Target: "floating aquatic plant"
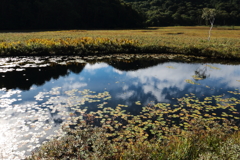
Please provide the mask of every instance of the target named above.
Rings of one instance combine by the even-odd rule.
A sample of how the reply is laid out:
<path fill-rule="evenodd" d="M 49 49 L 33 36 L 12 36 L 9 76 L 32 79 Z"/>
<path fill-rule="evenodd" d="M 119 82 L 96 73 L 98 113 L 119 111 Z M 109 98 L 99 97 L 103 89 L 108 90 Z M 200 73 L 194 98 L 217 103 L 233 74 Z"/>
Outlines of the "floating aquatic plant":
<path fill-rule="evenodd" d="M 200 85 L 200 84 L 193 81 L 194 80 L 186 79 L 185 82 L 196 85 Z M 195 79 L 195 78 L 194 77 L 194 79 Z"/>
<path fill-rule="evenodd" d="M 44 158 L 52 158 L 59 159 L 68 157 L 78 159 L 95 159 L 97 158 L 104 159 L 164 159 L 167 157 L 170 159 L 189 158 L 194 159 L 204 157 L 209 153 L 219 158 L 225 154 L 231 157 L 240 158 L 240 156 L 237 151 L 240 149 L 239 136 L 239 113 L 236 107 L 240 102 L 237 98 L 225 98 L 221 95 L 209 97 L 205 97 L 204 100 L 199 100 L 194 94 L 190 93 L 186 97 L 178 98 L 178 104 L 173 105 L 166 103 L 150 104 L 147 106 L 143 106 L 142 111 L 137 116 L 126 112 L 125 105 L 120 104 L 114 108 L 103 106 L 107 103 L 102 101 L 99 105 L 99 110 L 94 112 L 89 112 L 85 109 L 74 110 L 76 114 L 81 116 L 71 117 L 69 125 L 75 125 L 75 129 L 71 129 L 65 125 L 64 127 L 67 134 L 58 140 L 54 140 L 41 146 L 38 151 L 33 153 L 29 159 Z M 92 92 L 87 89 L 78 93 L 83 93 L 84 96 L 89 98 L 84 100 L 91 101 L 90 98 L 102 98 L 109 95 L 107 92 L 101 93 Z M 70 91 L 71 96 L 76 96 L 76 91 Z M 234 155 L 226 153 L 227 150 Z M 135 104 L 142 105 L 139 101 Z M 76 121 L 79 123 L 72 123 Z"/>

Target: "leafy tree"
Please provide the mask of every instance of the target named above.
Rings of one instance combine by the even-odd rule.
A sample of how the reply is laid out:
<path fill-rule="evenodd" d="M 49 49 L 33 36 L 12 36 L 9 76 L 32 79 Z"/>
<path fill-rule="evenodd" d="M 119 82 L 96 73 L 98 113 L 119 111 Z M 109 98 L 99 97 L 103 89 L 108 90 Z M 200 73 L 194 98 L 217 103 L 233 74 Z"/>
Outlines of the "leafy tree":
<path fill-rule="evenodd" d="M 240 13 L 240 0 L 124 0 L 127 4 L 131 4 L 133 8 L 146 17 L 146 21 L 147 25 L 155 26 L 176 25 L 204 25 L 204 19 L 201 18 L 203 8 L 214 8 L 223 13 L 216 16 L 215 23 L 219 25 L 240 25 L 239 17 Z"/>
<path fill-rule="evenodd" d="M 216 17 L 215 23 L 219 25 L 240 25 L 240 0 L 20 0 L 1 0 L 0 7 L 0 30 L 21 29 L 92 29 L 97 28 L 129 28 L 144 27 L 144 24 L 151 26 L 183 25 L 203 25 L 205 20 L 201 17 L 203 8 L 214 8 L 220 12 Z"/>

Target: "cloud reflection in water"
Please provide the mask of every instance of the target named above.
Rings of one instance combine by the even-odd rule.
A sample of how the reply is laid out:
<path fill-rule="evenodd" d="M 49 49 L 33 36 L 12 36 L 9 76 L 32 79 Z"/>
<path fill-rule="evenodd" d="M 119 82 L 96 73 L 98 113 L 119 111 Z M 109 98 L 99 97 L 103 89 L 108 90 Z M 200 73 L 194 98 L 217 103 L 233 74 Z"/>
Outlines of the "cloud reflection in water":
<path fill-rule="evenodd" d="M 56 131 L 60 133 L 59 129 L 61 124 L 68 119 L 70 110 L 69 106 L 77 105 L 81 101 L 81 97 L 76 97 L 73 102 L 65 92 L 74 89 L 81 90 L 88 89 L 99 92 L 109 91 L 112 97 L 108 102 L 108 106 L 113 107 L 120 103 L 128 105 L 130 110 L 136 110 L 135 102 L 138 101 L 145 105 L 153 101 L 154 103 L 161 102 L 171 102 L 173 98 L 181 97 L 188 93 L 194 93 L 197 95 L 209 95 L 226 93 L 230 90 L 240 89 L 240 82 L 236 81 L 240 79 L 240 67 L 231 65 L 209 64 L 220 69 L 219 70 L 206 66 L 206 64 L 193 64 L 169 62 L 151 67 L 134 71 L 123 71 L 112 67 L 105 63 L 87 64 L 81 72 L 77 73 L 71 72 L 64 76 L 49 80 L 42 86 L 33 85 L 30 90 L 22 91 L 17 89 L 13 90 L 0 89 L 0 158 L 7 158 L 12 159 L 22 157 L 38 146 L 51 135 L 57 135 Z M 211 75 L 205 79 L 197 81 L 200 85 L 189 84 L 184 80 L 189 79 L 194 80 L 192 77 L 199 68 L 206 68 L 206 74 Z M 96 104 L 85 103 L 90 108 L 96 108 Z M 67 70 L 64 67 L 64 72 Z"/>

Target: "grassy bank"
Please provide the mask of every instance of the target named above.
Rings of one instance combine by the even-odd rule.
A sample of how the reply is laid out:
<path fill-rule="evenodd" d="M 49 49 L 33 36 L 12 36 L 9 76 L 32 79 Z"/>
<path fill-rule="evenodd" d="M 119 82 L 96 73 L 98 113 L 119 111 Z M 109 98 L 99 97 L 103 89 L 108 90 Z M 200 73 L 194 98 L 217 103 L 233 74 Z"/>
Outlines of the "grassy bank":
<path fill-rule="evenodd" d="M 0 53 L 2 56 L 23 55 L 57 55 L 61 54 L 72 55 L 110 54 L 117 53 L 177 53 L 189 55 L 203 56 L 219 58 L 229 58 L 231 59 L 240 58 L 240 31 L 238 27 L 235 27 L 234 30 L 229 27 L 218 27 L 213 29 L 211 42 L 207 40 L 209 27 L 160 27 L 158 28 L 152 28 L 137 30 L 82 30 L 60 31 L 34 32 L 26 32 L 4 33 L 0 33 Z"/>
<path fill-rule="evenodd" d="M 140 159 L 163 160 L 168 159 L 172 160 L 179 159 L 191 159 L 206 160 L 215 159 L 226 160 L 231 159 L 235 160 L 240 158 L 240 135 L 238 123 L 240 119 L 236 107 L 240 100 L 233 98 L 223 98 L 223 95 L 208 97 L 201 101 L 192 94 L 190 94 L 178 99 L 178 104 L 171 106 L 170 104 L 162 103 L 145 106 L 139 114 L 135 115 L 128 113 L 123 109 L 128 106 L 119 104 L 116 108 L 106 107 L 106 101 L 98 105 L 99 110 L 94 112 L 87 112 L 86 108 L 78 109 L 75 107 L 75 113 L 71 113 L 71 123 L 67 123 L 63 125 L 66 135 L 58 139 L 54 139 L 44 144 L 27 159 L 68 159 Z M 110 95 L 106 92 L 102 93 L 92 94 L 85 93 L 85 97 L 89 97 L 91 101 L 99 100 L 100 97 L 104 98 Z M 75 130 L 69 127 L 76 124 Z M 141 105 L 141 102 L 136 102 L 136 105 Z M 70 93 L 74 96 L 75 90 Z"/>

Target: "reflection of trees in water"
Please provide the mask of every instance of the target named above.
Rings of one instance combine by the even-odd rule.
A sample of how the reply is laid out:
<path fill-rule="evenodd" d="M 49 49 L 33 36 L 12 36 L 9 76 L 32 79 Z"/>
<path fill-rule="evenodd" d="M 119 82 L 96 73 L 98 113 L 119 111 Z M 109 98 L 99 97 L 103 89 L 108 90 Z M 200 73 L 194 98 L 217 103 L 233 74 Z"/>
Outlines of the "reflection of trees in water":
<path fill-rule="evenodd" d="M 120 60 L 116 59 L 103 59 L 105 60 L 98 61 L 94 60 L 90 61 L 86 61 L 89 62 L 87 63 L 94 64 L 98 62 L 102 62 L 106 63 L 110 65 L 116 69 L 117 69 L 121 71 L 132 71 L 136 70 L 141 69 L 152 67 L 158 65 L 158 64 L 166 62 L 166 60 L 162 61 L 164 60 L 150 59 L 124 59 Z"/>
<path fill-rule="evenodd" d="M 205 64 L 204 67 L 200 68 L 200 67 L 196 70 L 195 71 L 195 78 L 193 79 L 198 80 L 202 80 L 207 78 L 210 77 L 210 74 L 207 74 L 207 67 Z"/>
<path fill-rule="evenodd" d="M 40 86 L 42 85 L 46 82 L 51 80 L 52 78 L 57 80 L 60 76 L 64 76 L 68 75 L 69 71 L 69 70 L 75 73 L 79 73 L 84 69 L 85 65 L 86 64 L 80 64 L 76 65 L 74 64 L 70 64 L 68 65 L 56 65 L 45 67 L 27 68 L 23 71 L 19 72 L 16 71 L 12 72 L 0 73 L 1 80 L 0 83 L 0 87 L 3 88 L 10 89 L 14 89 L 18 88 L 22 90 L 29 90 L 33 84 L 34 85 Z"/>
<path fill-rule="evenodd" d="M 77 74 L 81 72 L 84 68 L 85 67 L 85 63 L 70 62 L 70 64 L 68 61 L 67 65 L 53 64 L 50 65 L 52 66 L 44 67 L 26 68 L 25 70 L 20 72 L 14 71 L 12 72 L 0 73 L 0 87 L 3 88 L 10 89 L 14 89 L 18 88 L 22 90 L 29 90 L 33 84 L 34 85 L 40 86 L 42 85 L 46 82 L 51 80 L 52 78 L 57 80 L 60 76 L 64 76 L 68 75 L 69 71 L 70 71 Z M 160 59 L 150 58 L 124 58 L 120 59 L 114 58 L 106 58 L 99 60 L 95 59 L 89 60 L 85 60 L 89 63 L 93 64 L 97 63 L 102 62 L 106 63 L 119 70 L 124 71 L 132 71 L 140 69 L 152 67 L 162 63 L 169 62 L 169 60 L 164 58 Z M 200 67 L 195 71 L 195 76 L 196 80 L 207 79 L 210 75 L 207 74 L 207 66 L 202 67 L 204 68 Z"/>
<path fill-rule="evenodd" d="M 67 65 L 62 65 L 56 64 L 54 63 L 47 67 L 41 67 L 27 68 L 23 71 L 19 72 L 15 71 L 12 72 L 0 73 L 0 87 L 3 88 L 10 89 L 14 89 L 18 88 L 22 90 L 29 90 L 33 84 L 34 85 L 40 86 L 42 85 L 46 82 L 51 80 L 53 77 L 53 79 L 57 79 L 61 76 L 65 76 L 69 74 L 68 70 L 69 71 L 70 71 L 77 74 L 81 72 L 84 68 L 85 67 L 85 63 L 67 63 Z M 139 69 L 151 67 L 156 65 L 162 62 L 163 61 L 150 59 L 149 60 L 143 59 L 127 59 L 129 60 L 124 59 L 120 60 L 114 59 L 106 59 L 100 61 L 103 62 L 107 63 L 117 69 L 124 71 L 138 70 Z M 96 60 L 94 61 L 90 61 L 88 62 L 94 64 L 100 62 Z"/>
<path fill-rule="evenodd" d="M 137 60 L 133 61 L 112 61 L 108 63 L 110 65 L 119 70 L 124 71 L 131 71 L 145 68 L 152 67 L 159 64 L 160 62 L 156 60 Z"/>
<path fill-rule="evenodd" d="M 72 72 L 76 74 L 80 73 L 80 71 L 81 73 L 84 68 L 86 64 L 80 63 L 73 63 L 70 65 L 68 65 L 68 69 Z"/>

